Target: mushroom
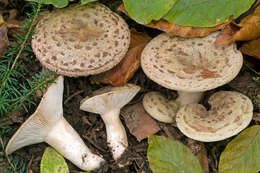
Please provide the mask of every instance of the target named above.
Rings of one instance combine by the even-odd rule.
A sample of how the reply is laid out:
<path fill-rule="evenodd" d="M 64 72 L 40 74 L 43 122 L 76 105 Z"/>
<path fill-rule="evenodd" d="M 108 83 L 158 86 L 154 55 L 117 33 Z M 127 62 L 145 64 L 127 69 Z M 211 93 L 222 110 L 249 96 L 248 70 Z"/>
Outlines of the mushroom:
<path fill-rule="evenodd" d="M 203 105 L 197 104 L 188 104 L 182 107 L 178 112 L 176 118 L 177 126 L 184 134 L 190 138 L 200 141 L 206 142 L 210 142 L 222 140 L 230 137 L 235 135 L 248 126 L 253 116 L 253 105 L 250 99 L 244 95 L 240 93 L 231 91 L 222 91 L 214 93 L 210 98 L 208 102 L 211 106 L 211 108 L 208 112 Z"/>
<path fill-rule="evenodd" d="M 66 158 L 83 170 L 93 170 L 99 168 L 104 162 L 103 158 L 97 155 L 92 153 L 89 148 L 85 145 L 83 141 L 78 134 L 64 118 L 63 115 L 63 109 L 62 105 L 63 95 L 63 78 L 64 77 L 60 76 L 56 79 L 56 83 L 52 84 L 48 89 L 42 99 L 38 107 L 34 113 L 27 119 L 9 141 L 6 149 L 6 153 L 10 154 L 16 150 L 28 145 L 34 144 L 42 142 L 46 142 L 54 148 Z"/>
<path fill-rule="evenodd" d="M 145 110 L 155 119 L 162 122 L 167 123 L 174 123 L 175 125 L 175 117 L 179 107 L 178 103 L 174 100 L 169 100 L 162 95 L 161 93 L 157 92 L 148 92 L 150 93 L 146 93 L 143 99 L 143 105 Z"/>
<path fill-rule="evenodd" d="M 224 47 L 216 47 L 214 43 L 218 32 L 216 32 L 202 38 L 183 38 L 171 36 L 166 33 L 161 34 L 148 43 L 142 52 L 141 65 L 144 72 L 150 79 L 163 86 L 169 89 L 177 90 L 179 95 L 177 101 L 182 105 L 199 102 L 203 92 L 225 84 L 232 80 L 238 73 L 242 66 L 243 61 L 242 54 L 236 49 L 236 45 L 232 44 Z"/>
<path fill-rule="evenodd" d="M 36 33 L 33 37 L 32 42 L 32 47 L 34 52 L 42 65 L 50 70 L 55 71 L 59 74 L 73 77 L 82 76 L 86 76 L 103 72 L 112 68 L 120 62 L 127 52 L 130 42 L 130 32 L 128 26 L 124 20 L 118 15 L 105 6 L 99 3 L 90 3 L 86 5 L 77 5 L 67 8 L 59 9 L 44 16 L 39 22 L 36 28 Z"/>
<path fill-rule="evenodd" d="M 124 127 L 121 122 L 119 117 L 120 109 L 130 101 L 137 93 L 140 89 L 140 87 L 133 84 L 127 84 L 121 87 L 111 87 L 109 86 L 96 91 L 92 95 L 87 97 L 81 101 L 80 109 L 86 111 L 95 113 L 100 114 L 105 124 L 107 136 L 107 142 L 109 146 L 112 150 L 113 157 L 115 160 L 119 159 L 124 152 L 128 145 L 126 133 Z"/>

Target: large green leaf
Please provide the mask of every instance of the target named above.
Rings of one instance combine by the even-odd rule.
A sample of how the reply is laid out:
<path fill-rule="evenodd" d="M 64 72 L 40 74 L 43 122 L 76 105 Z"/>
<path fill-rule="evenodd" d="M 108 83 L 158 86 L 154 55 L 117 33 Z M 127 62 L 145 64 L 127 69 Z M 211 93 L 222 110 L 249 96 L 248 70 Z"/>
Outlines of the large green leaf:
<path fill-rule="evenodd" d="M 67 165 L 63 157 L 57 152 L 52 148 L 50 147 L 48 147 L 46 148 L 41 161 L 40 170 L 41 173 L 69 173 L 69 170 Z"/>
<path fill-rule="evenodd" d="M 171 8 L 175 2 L 175 0 L 123 0 L 125 7 L 127 11 L 131 18 L 132 18 L 139 23 L 144 24 L 146 24 L 152 21 L 153 20 L 158 20 L 166 14 Z"/>
<path fill-rule="evenodd" d="M 173 7 L 164 18 L 171 23 L 187 26 L 206 27 L 210 27 L 214 26 L 219 23 L 222 23 L 228 21 L 229 17 L 232 16 L 236 18 L 244 12 L 248 10 L 255 0 L 177 0 Z"/>
<path fill-rule="evenodd" d="M 181 142 L 172 140 L 172 139 L 160 136 L 150 135 L 149 138 L 149 145 L 147 154 L 150 166 L 153 172 L 154 173 L 201 173 L 203 172 L 201 168 L 200 164 L 198 160 L 192 153 L 188 147 L 187 147 L 183 144 Z"/>
<path fill-rule="evenodd" d="M 249 128 L 248 128 L 242 132 L 235 138 L 229 143 L 221 155 L 219 165 L 219 173 L 257 173 L 260 169 L 260 126 L 256 125 Z"/>

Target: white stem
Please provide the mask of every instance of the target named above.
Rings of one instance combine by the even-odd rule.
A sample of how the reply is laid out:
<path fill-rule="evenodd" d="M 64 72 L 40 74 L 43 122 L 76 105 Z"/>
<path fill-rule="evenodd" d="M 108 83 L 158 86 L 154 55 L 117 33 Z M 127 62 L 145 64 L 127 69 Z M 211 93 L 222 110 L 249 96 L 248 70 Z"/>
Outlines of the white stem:
<path fill-rule="evenodd" d="M 203 95 L 203 92 L 192 92 L 178 91 L 178 97 L 176 101 L 179 102 L 181 106 L 183 106 L 187 104 L 194 103 L 198 103 L 201 99 Z"/>
<path fill-rule="evenodd" d="M 107 137 L 107 141 L 109 146 L 112 150 L 113 157 L 115 160 L 119 159 L 124 152 L 128 145 L 127 137 L 124 126 L 122 124 L 119 117 L 120 113 L 120 109 L 115 109 L 113 110 L 101 115 L 102 118 L 105 124 L 106 128 Z"/>
<path fill-rule="evenodd" d="M 66 158 L 83 170 L 88 171 L 96 169 L 100 167 L 104 161 L 101 157 L 97 155 L 92 153 L 89 148 L 85 145 L 83 141 L 78 134 L 64 118 L 63 116 L 59 121 L 56 122 L 54 126 L 50 131 L 48 135 L 45 140 L 47 143 L 53 147 Z"/>

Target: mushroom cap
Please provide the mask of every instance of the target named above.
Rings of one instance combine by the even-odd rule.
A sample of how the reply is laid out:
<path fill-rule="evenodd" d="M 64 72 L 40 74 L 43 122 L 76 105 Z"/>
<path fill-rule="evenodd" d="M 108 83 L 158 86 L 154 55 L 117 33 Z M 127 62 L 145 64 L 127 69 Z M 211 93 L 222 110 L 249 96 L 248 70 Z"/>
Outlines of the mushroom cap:
<path fill-rule="evenodd" d="M 235 135 L 245 128 L 246 128 L 252 119 L 253 113 L 253 105 L 250 99 L 241 93 L 229 91 L 221 91 L 215 93 L 210 97 L 208 102 L 211 106 L 211 108 L 208 112 L 205 107 L 199 104 L 188 104 L 182 107 L 178 112 L 176 118 L 177 126 L 184 134 L 190 138 L 200 141 L 207 142 L 217 141 L 225 139 Z"/>
<path fill-rule="evenodd" d="M 157 92 L 150 92 L 146 94 L 145 95 L 143 99 L 143 105 L 145 110 L 155 119 L 162 122 L 167 123 L 171 123 L 175 122 L 175 118 L 178 110 L 179 109 L 179 105 L 176 101 L 172 100 L 169 100 L 162 95 L 161 93 Z"/>
<path fill-rule="evenodd" d="M 139 92 L 140 88 L 139 86 L 132 84 L 126 84 L 126 85 L 119 87 L 110 87 L 112 86 L 105 87 L 93 92 L 91 96 L 88 96 L 80 102 L 80 109 L 86 111 L 95 113 L 99 114 L 103 114 L 114 109 L 120 109 L 126 104 Z"/>
<path fill-rule="evenodd" d="M 238 73 L 242 66 L 243 61 L 242 54 L 236 49 L 236 45 L 232 44 L 224 47 L 216 47 L 214 43 L 218 32 L 216 32 L 202 38 L 183 38 L 171 36 L 166 33 L 161 34 L 148 43 L 142 52 L 141 65 L 144 72 L 150 79 L 167 88 L 175 90 L 191 92 L 196 92 L 209 90 L 225 84 L 232 80 Z"/>
<path fill-rule="evenodd" d="M 130 42 L 130 32 L 128 26 L 122 18 L 105 6 L 99 3 L 90 3 L 83 6 L 77 5 L 67 8 L 55 10 L 54 12 L 48 14 L 41 19 L 36 28 L 36 33 L 33 37 L 32 42 L 32 47 L 34 52 L 42 65 L 51 70 L 63 75 L 75 77 L 80 76 L 86 76 L 103 72 L 112 68 L 121 61 L 128 49 Z"/>
<path fill-rule="evenodd" d="M 48 134 L 51 128 L 55 125 L 57 121 L 63 117 L 63 110 L 62 106 L 63 94 L 64 85 L 63 87 L 63 77 L 59 76 L 55 81 L 57 83 L 53 83 L 49 88 L 42 98 L 40 103 L 33 115 L 30 116 L 22 125 L 16 132 L 9 141 L 6 149 L 6 153 L 9 154 L 13 152 L 18 149 L 28 145 L 43 142 L 45 138 Z"/>

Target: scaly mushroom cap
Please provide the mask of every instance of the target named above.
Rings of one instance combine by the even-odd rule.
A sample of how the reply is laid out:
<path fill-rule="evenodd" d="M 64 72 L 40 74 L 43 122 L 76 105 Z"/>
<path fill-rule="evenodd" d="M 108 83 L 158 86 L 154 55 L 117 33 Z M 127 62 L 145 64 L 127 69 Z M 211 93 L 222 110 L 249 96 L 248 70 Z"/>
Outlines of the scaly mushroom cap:
<path fill-rule="evenodd" d="M 143 105 L 145 110 L 155 119 L 159 121 L 167 123 L 171 123 L 175 122 L 175 119 L 179 106 L 177 102 L 173 100 L 169 100 L 163 96 L 163 95 L 158 92 L 150 92 L 146 94 L 143 99 Z"/>
<path fill-rule="evenodd" d="M 177 126 L 185 135 L 193 139 L 201 141 L 208 142 L 217 141 L 225 139 L 235 135 L 245 128 L 250 122 L 252 118 L 253 114 L 253 106 L 251 100 L 247 97 L 237 92 L 227 91 L 221 91 L 214 94 L 210 97 L 208 101 L 211 106 L 211 108 L 208 112 L 203 105 L 197 104 L 190 104 L 186 105 L 179 110 L 176 117 Z"/>
<path fill-rule="evenodd" d="M 121 17 L 103 5 L 98 3 L 91 3 L 83 6 L 78 5 L 71 7 L 57 10 L 43 17 L 38 24 L 36 29 L 36 33 L 33 37 L 32 42 L 32 48 L 42 65 L 51 70 L 63 75 L 71 76 L 75 77 L 80 76 L 87 76 L 93 74 L 97 74 L 109 70 L 121 61 L 128 49 L 130 41 L 130 32 L 128 26 Z"/>
<path fill-rule="evenodd" d="M 243 60 L 242 55 L 236 48 L 235 44 L 223 47 L 215 47 L 214 42 L 218 33 L 216 32 L 202 38 L 183 38 L 171 36 L 165 33 L 162 34 L 156 37 L 151 41 L 148 44 L 142 52 L 141 63 L 142 68 L 145 73 L 150 79 L 163 86 L 170 89 L 189 92 L 193 92 L 204 91 L 212 89 L 225 84 L 232 80 L 238 73 L 242 66 Z"/>
<path fill-rule="evenodd" d="M 98 114 L 102 114 L 110 110 L 116 109 L 120 109 L 132 99 L 140 89 L 140 87 L 136 85 L 132 84 L 127 84 L 121 87 L 110 87 L 112 86 L 105 87 L 93 92 L 92 95 L 87 97 L 81 101 L 80 108 L 82 110 L 95 113 Z"/>

